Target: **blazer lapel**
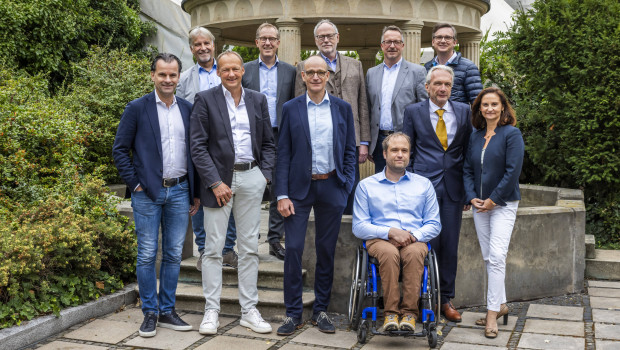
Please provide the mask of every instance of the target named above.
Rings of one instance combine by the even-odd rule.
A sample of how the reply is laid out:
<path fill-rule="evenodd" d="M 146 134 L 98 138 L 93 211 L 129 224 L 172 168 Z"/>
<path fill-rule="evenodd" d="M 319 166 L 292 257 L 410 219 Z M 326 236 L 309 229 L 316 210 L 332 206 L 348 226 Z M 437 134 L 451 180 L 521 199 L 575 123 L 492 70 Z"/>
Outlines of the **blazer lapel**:
<path fill-rule="evenodd" d="M 301 95 L 305 97 L 298 100 L 298 105 L 299 113 L 301 120 L 302 127 L 305 135 L 306 135 L 307 142 L 311 147 L 311 139 L 310 134 L 307 108 L 305 95 Z"/>
<path fill-rule="evenodd" d="M 230 144 L 234 149 L 234 144 L 232 136 L 232 131 L 230 119 L 226 102 L 224 95 L 221 84 L 219 84 L 216 93 L 216 102 L 222 118 L 222 124 L 227 134 Z"/>
<path fill-rule="evenodd" d="M 458 143 L 457 141 L 462 135 L 464 131 L 464 128 L 463 119 L 461 115 L 460 110 L 457 110 L 455 105 L 451 102 L 453 101 L 449 101 L 447 102 L 451 105 L 455 118 L 455 122 L 457 126 L 457 129 L 454 136 L 453 140 L 448 147 L 448 150 L 453 144 Z"/>
<path fill-rule="evenodd" d="M 339 154 L 339 148 L 338 150 L 339 141 L 341 141 L 338 136 L 340 135 L 339 131 L 339 127 L 340 115 L 338 107 L 334 102 L 330 101 L 330 106 L 332 123 L 333 145 L 334 160 L 340 159 L 336 155 Z"/>
<path fill-rule="evenodd" d="M 147 115 L 151 125 L 157 146 L 158 152 L 161 159 L 162 157 L 162 152 L 161 135 L 158 117 L 155 95 L 155 91 L 154 90 L 146 101 L 146 109 Z"/>
<path fill-rule="evenodd" d="M 409 69 L 409 66 L 407 65 L 405 60 L 403 59 L 401 62 L 401 66 L 397 75 L 397 78 L 394 87 L 391 104 L 392 103 L 393 104 L 398 94 L 398 92 L 402 86 Z"/>
<path fill-rule="evenodd" d="M 255 65 L 251 65 L 249 74 L 251 74 L 251 81 L 248 87 L 249 88 L 253 90 L 261 92 L 260 91 L 260 64 L 257 59 Z"/>
<path fill-rule="evenodd" d="M 258 146 L 256 138 L 257 133 L 256 132 L 256 117 L 254 105 L 252 99 L 251 95 L 246 89 L 245 93 L 244 100 L 249 121 L 252 145 L 253 152 L 255 152 L 254 156 L 256 159 L 256 155 L 260 153 L 258 149 Z"/>
<path fill-rule="evenodd" d="M 284 81 L 284 74 L 281 68 L 282 66 L 278 61 L 277 66 L 277 81 L 276 102 L 276 106 L 278 105 L 279 101 L 281 95 L 283 95 L 283 90 L 282 92 Z"/>

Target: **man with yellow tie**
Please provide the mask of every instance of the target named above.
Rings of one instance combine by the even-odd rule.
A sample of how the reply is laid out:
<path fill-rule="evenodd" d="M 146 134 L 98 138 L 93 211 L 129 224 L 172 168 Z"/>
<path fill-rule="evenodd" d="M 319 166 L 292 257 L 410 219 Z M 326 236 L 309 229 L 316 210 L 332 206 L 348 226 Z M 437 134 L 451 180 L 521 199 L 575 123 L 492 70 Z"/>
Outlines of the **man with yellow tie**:
<path fill-rule="evenodd" d="M 429 96 L 429 100 L 410 105 L 404 111 L 403 132 L 411 138 L 411 158 L 410 170 L 431 180 L 436 192 L 439 205 L 442 228 L 441 233 L 430 242 L 437 255 L 440 274 L 441 312 L 449 321 L 461 322 L 461 315 L 453 306 L 450 300 L 455 297 L 455 280 L 457 268 L 458 245 L 462 211 L 470 208 L 465 202 L 463 179 L 463 163 L 472 130 L 469 105 L 449 100 L 454 78 L 454 70 L 444 65 L 438 65 L 431 68 L 427 74 L 425 86 Z"/>

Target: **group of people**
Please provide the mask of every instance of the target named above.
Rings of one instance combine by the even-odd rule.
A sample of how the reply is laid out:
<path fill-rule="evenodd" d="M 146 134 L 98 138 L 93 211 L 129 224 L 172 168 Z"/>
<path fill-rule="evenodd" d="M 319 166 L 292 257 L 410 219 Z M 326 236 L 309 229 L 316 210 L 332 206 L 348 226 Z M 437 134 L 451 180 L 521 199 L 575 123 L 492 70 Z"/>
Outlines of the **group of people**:
<path fill-rule="evenodd" d="M 302 326 L 302 256 L 310 211 L 314 211 L 316 262 L 312 323 L 326 334 L 336 330 L 327 312 L 332 288 L 335 250 L 342 214 L 353 214 L 353 234 L 367 241 L 368 252 L 379 260 L 385 306 L 385 329 L 415 330 L 420 282 L 428 241 L 437 254 L 440 274 L 441 311 L 449 321 L 459 322 L 462 318 L 450 301 L 454 296 L 461 211 L 474 207 L 474 219 L 489 277 L 488 314 L 480 323 L 486 325 L 487 336 L 497 335 L 497 319 L 508 312 L 503 285 L 506 255 L 519 198 L 518 182 L 523 154 L 523 144 L 512 108 L 501 91 L 493 88 L 483 90 L 477 67 L 454 50 L 457 32 L 450 24 L 438 24 L 433 30 L 433 45 L 438 55 L 423 67 L 403 59 L 403 31 L 396 26 L 384 27 L 380 44 L 385 61 L 364 74 L 361 63 L 338 52 L 339 33 L 335 23 L 322 19 L 313 30 L 319 53 L 294 66 L 278 59 L 280 32 L 274 24 L 262 23 L 255 32 L 259 58 L 246 64 L 238 53 L 229 50 L 215 57 L 215 38 L 207 28 L 197 27 L 189 32 L 190 49 L 197 63 L 182 73 L 181 61 L 173 54 L 163 53 L 156 55 L 150 68 L 154 91 L 128 104 L 121 118 L 113 148 L 114 161 L 131 194 L 138 248 L 137 275 L 144 318 L 139 331 L 141 337 L 154 337 L 157 326 L 182 331 L 193 329 L 175 313 L 175 297 L 184 239 L 190 218 L 199 252 L 197 267 L 201 272 L 206 311 L 198 331 L 202 334 L 218 333 L 223 264 L 237 269 L 241 324 L 261 334 L 273 331 L 257 309 L 258 247 L 261 203 L 266 187 L 270 188 L 269 229 L 267 238 L 270 254 L 284 261 L 284 299 L 287 314 L 276 333 L 289 336 Z M 359 182 L 359 163 L 374 161 L 376 174 Z M 158 290 L 155 265 L 160 227 L 162 254 Z M 403 299 L 401 303 L 398 281 L 402 270 Z"/>

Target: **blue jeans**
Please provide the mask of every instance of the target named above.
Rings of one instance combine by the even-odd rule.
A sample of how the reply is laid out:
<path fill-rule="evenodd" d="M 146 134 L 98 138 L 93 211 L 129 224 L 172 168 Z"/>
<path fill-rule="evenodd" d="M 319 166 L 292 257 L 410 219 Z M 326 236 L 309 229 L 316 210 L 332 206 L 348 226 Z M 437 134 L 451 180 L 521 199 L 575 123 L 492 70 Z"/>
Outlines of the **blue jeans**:
<path fill-rule="evenodd" d="M 206 233 L 204 227 L 204 213 L 203 206 L 200 206 L 198 212 L 191 218 L 192 222 L 192 226 L 195 237 L 195 243 L 197 246 L 199 252 L 203 251 L 205 247 L 205 239 Z M 230 251 L 234 249 L 236 238 L 236 228 L 234 218 L 231 212 L 229 221 L 225 243 L 222 253 L 223 255 Z"/>
<path fill-rule="evenodd" d="M 175 186 L 167 188 L 162 188 L 156 201 L 152 201 L 144 191 L 132 192 L 132 204 L 138 245 L 136 270 L 143 313 L 152 312 L 160 314 L 167 314 L 174 309 L 176 291 L 180 267 L 183 246 L 189 218 L 189 185 L 187 180 Z M 160 270 L 160 279 L 159 296 L 157 292 L 157 280 L 155 266 L 158 247 L 158 239 L 160 224 L 162 232 L 162 258 Z"/>

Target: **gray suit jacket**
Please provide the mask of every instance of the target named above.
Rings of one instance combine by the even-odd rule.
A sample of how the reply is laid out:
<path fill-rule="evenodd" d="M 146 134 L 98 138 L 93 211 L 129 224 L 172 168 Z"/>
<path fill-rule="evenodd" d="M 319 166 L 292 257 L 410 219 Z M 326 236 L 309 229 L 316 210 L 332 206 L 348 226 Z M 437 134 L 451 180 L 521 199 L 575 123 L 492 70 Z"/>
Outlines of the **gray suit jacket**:
<path fill-rule="evenodd" d="M 278 63 L 277 72 L 276 112 L 277 116 L 277 125 L 281 126 L 282 107 L 284 103 L 295 97 L 294 93 L 295 83 L 295 67 L 287 63 L 280 60 Z M 244 64 L 245 73 L 242 78 L 242 87 L 260 92 L 260 81 L 259 64 L 258 59 Z"/>
<path fill-rule="evenodd" d="M 185 99 L 192 103 L 194 103 L 195 94 L 200 91 L 200 83 L 197 64 L 193 66 L 182 73 L 177 86 L 175 94 L 177 96 Z"/>
<path fill-rule="evenodd" d="M 391 112 L 394 131 L 402 131 L 404 111 L 408 105 L 420 102 L 428 99 L 428 95 L 425 86 L 426 71 L 423 66 L 409 62 L 403 59 L 397 77 L 392 97 Z M 368 104 L 370 112 L 370 127 L 371 141 L 369 149 L 370 155 L 375 150 L 378 137 L 381 114 L 382 82 L 384 65 L 380 64 L 369 69 L 366 76 L 366 84 L 367 88 Z"/>
<path fill-rule="evenodd" d="M 197 93 L 190 120 L 190 139 L 191 153 L 194 164 L 201 179 L 200 197 L 202 205 L 211 208 L 219 208 L 215 195 L 209 186 L 221 180 L 230 187 L 232 182 L 235 156 L 232 132 L 229 114 L 221 84 L 213 88 Z M 265 178 L 271 181 L 273 169 L 275 165 L 275 150 L 266 97 L 262 94 L 246 88 L 244 100 L 250 124 L 252 148 L 253 156 Z"/>
<path fill-rule="evenodd" d="M 350 104 L 352 108 L 356 137 L 356 145 L 359 146 L 361 141 L 371 142 L 371 140 L 365 82 L 361 62 L 357 60 L 338 53 L 336 72 L 330 72 L 330 78 L 326 88 L 328 93 L 342 99 Z M 295 84 L 295 96 L 303 95 L 306 91 L 306 86 L 301 77 L 301 71 L 303 70 L 304 60 L 297 65 L 297 74 Z M 340 81 L 336 83 L 334 73 L 340 72 Z M 341 95 L 336 89 L 340 85 Z"/>

